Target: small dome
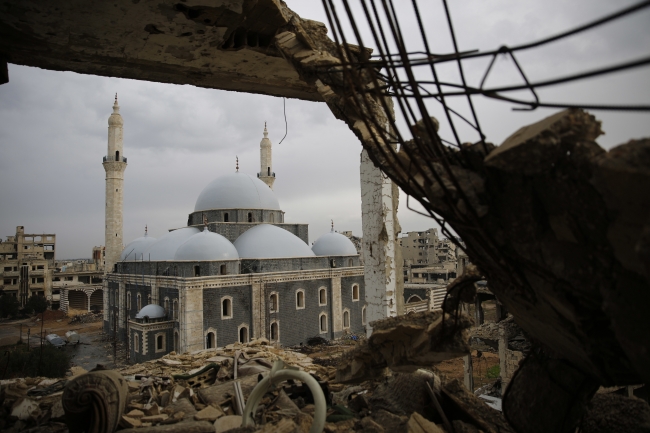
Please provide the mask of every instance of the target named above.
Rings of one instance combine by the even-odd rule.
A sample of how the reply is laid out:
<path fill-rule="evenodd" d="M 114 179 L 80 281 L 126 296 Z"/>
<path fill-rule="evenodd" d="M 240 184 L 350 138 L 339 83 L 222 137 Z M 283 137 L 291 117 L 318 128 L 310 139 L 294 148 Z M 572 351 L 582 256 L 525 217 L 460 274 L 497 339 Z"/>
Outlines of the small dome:
<path fill-rule="evenodd" d="M 237 238 L 234 244 L 241 258 L 279 258 L 302 257 L 314 257 L 314 254 L 306 243 L 296 236 L 286 230 L 270 224 L 260 224 L 248 230 Z"/>
<path fill-rule="evenodd" d="M 144 260 L 159 261 L 164 261 L 173 260 L 177 249 L 182 244 L 195 234 L 200 233 L 199 229 L 194 227 L 187 227 L 172 231 L 162 236 L 147 249 L 143 254 Z"/>
<path fill-rule="evenodd" d="M 216 233 L 212 233 L 206 229 L 204 231 L 193 235 L 186 241 L 178 247 L 174 256 L 174 260 L 212 261 L 217 260 L 234 260 L 239 259 L 238 252 L 232 243 L 224 237 Z"/>
<path fill-rule="evenodd" d="M 214 180 L 207 185 L 200 194 L 196 202 L 195 211 L 203 211 L 213 209 L 261 209 L 280 210 L 279 203 L 273 192 L 266 184 L 255 177 L 242 173 L 237 172 L 232 174 L 220 177 Z"/>
<path fill-rule="evenodd" d="M 130 242 L 125 248 L 122 252 L 120 256 L 120 261 L 128 261 L 143 260 L 143 254 L 151 245 L 157 241 L 157 239 L 153 237 L 149 237 L 146 233 L 145 236 L 136 239 Z"/>
<path fill-rule="evenodd" d="M 116 94 L 115 102 L 113 106 L 113 112 L 110 116 L 108 120 L 109 127 L 110 126 L 122 126 L 123 124 L 123 120 L 119 112 L 119 107 L 117 99 L 117 95 Z"/>
<path fill-rule="evenodd" d="M 333 256 L 354 255 L 358 255 L 356 248 L 350 239 L 343 235 L 332 231 L 325 234 L 318 238 L 312 247 L 312 251 L 319 256 Z"/>
<path fill-rule="evenodd" d="M 142 319 L 146 317 L 150 319 L 157 319 L 165 317 L 165 312 L 164 308 L 158 305 L 154 304 L 149 304 L 144 307 L 136 314 L 135 319 Z"/>

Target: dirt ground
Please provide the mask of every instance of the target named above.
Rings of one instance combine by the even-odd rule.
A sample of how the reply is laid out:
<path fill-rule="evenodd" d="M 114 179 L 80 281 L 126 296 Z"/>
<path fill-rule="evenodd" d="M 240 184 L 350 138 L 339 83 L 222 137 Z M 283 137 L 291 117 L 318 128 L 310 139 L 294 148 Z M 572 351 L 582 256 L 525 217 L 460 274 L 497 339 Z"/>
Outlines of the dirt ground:
<path fill-rule="evenodd" d="M 489 378 L 487 374 L 488 370 L 493 367 L 499 365 L 499 358 L 497 354 L 486 352 L 481 352 L 479 357 L 475 349 L 472 353 L 472 359 L 474 383 L 474 388 L 476 389 L 488 383 L 494 382 L 495 378 Z M 442 362 L 436 365 L 437 370 L 445 375 L 450 379 L 459 379 L 462 383 L 464 376 L 464 365 L 462 357 L 451 360 Z"/>
<path fill-rule="evenodd" d="M 61 311 L 54 311 L 48 310 L 45 314 L 45 319 L 43 323 L 43 331 L 45 335 L 56 334 L 65 339 L 65 332 L 70 331 L 76 331 L 80 336 L 80 345 L 68 345 L 63 348 L 71 355 L 73 365 L 78 365 L 88 370 L 95 367 L 98 363 L 111 366 L 112 360 L 110 343 L 101 341 L 102 337 L 102 322 L 68 324 L 73 315 L 67 316 Z M 27 319 L 4 322 L 0 323 L 0 346 L 13 345 L 18 341 L 22 333 L 22 341 L 27 343 L 29 330 L 29 343 L 31 348 L 40 345 L 39 335 L 41 328 L 41 322 L 35 316 Z"/>

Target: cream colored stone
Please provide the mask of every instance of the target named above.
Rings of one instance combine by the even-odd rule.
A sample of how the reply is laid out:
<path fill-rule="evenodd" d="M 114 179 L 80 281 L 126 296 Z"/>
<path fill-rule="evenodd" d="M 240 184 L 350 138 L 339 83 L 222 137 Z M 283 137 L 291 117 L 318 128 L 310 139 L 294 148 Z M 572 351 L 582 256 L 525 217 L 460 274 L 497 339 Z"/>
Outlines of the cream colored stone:
<path fill-rule="evenodd" d="M 216 420 L 214 424 L 215 428 L 215 433 L 222 433 L 228 430 L 242 426 L 242 417 L 239 415 L 227 415 L 220 418 Z"/>

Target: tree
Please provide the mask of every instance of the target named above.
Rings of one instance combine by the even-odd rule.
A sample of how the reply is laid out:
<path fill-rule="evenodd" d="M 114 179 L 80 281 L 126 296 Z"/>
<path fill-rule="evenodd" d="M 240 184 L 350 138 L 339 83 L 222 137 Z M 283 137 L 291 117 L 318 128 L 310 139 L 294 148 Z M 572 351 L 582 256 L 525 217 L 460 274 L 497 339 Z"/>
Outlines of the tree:
<path fill-rule="evenodd" d="M 43 296 L 33 294 L 27 301 L 23 310 L 24 313 L 29 314 L 35 313 L 38 314 L 42 313 L 47 309 L 49 305 L 49 301 Z"/>
<path fill-rule="evenodd" d="M 13 317 L 19 314 L 19 308 L 20 304 L 17 298 L 10 294 L 5 293 L 0 296 L 0 317 L 5 318 L 9 316 Z"/>

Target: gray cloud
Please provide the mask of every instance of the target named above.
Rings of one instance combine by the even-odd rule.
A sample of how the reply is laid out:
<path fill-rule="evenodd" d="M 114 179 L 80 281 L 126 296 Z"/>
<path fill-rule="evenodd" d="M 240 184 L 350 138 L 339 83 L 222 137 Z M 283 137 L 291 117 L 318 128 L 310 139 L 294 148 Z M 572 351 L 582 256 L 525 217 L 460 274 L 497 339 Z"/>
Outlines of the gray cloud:
<path fill-rule="evenodd" d="M 56 232 L 59 258 L 89 257 L 92 246 L 104 244 L 104 172 L 100 161 L 106 150 L 107 123 L 114 92 L 118 92 L 125 128 L 125 151 L 129 164 L 125 174 L 124 231 L 126 242 L 141 235 L 147 223 L 153 236 L 160 236 L 169 229 L 184 225 L 202 188 L 216 176 L 234 171 L 235 155 L 239 156 L 241 171 L 254 175 L 259 169 L 259 146 L 265 120 L 274 146 L 275 191 L 289 221 L 310 223 L 311 241 L 327 231 L 333 218 L 337 229 L 361 233 L 359 170 L 360 144 L 343 123 L 335 119 L 325 104 L 286 99 L 288 134 L 283 144 L 279 143 L 285 131 L 282 98 L 76 74 L 9 65 L 10 83 L 0 86 L 0 236 L 12 235 L 16 225 L 25 225 L 28 232 Z M 475 0 L 450 4 L 461 49 L 492 49 L 506 43 L 511 45 L 533 40 L 581 24 L 632 2 L 582 1 L 570 2 L 554 1 Z M 649 12 L 551 47 L 521 56 L 529 74 L 537 80 L 646 55 L 650 45 Z M 560 101 L 626 102 L 647 103 L 650 99 L 647 68 L 607 78 L 542 91 L 544 99 Z M 522 125 L 550 115 L 553 109 L 524 113 L 511 111 L 511 105 L 477 98 L 476 105 L 486 136 L 498 144 Z M 607 133 L 599 142 L 608 148 L 631 139 L 650 135 L 649 114 L 596 112 Z M 437 52 L 450 51 L 446 27 L 438 2 L 421 2 L 429 31 Z M 402 193 L 399 217 L 403 231 L 420 230 L 435 226 L 431 220 L 407 210 Z M 288 3 L 300 16 L 327 22 L 320 1 Z M 517 79 L 511 61 L 500 59 L 490 79 L 491 84 L 509 83 Z M 486 61 L 468 64 L 467 75 L 473 81 L 479 80 Z M 476 136 L 467 128 L 460 128 L 463 139 L 476 140 Z M 458 75 L 452 67 L 441 72 L 452 79 Z M 431 103 L 432 113 L 442 119 L 442 110 Z M 450 129 L 444 121 L 440 132 L 450 137 Z M 462 101 L 453 101 L 454 106 L 468 112 Z M 416 36 L 409 25 L 407 36 L 413 41 Z"/>

